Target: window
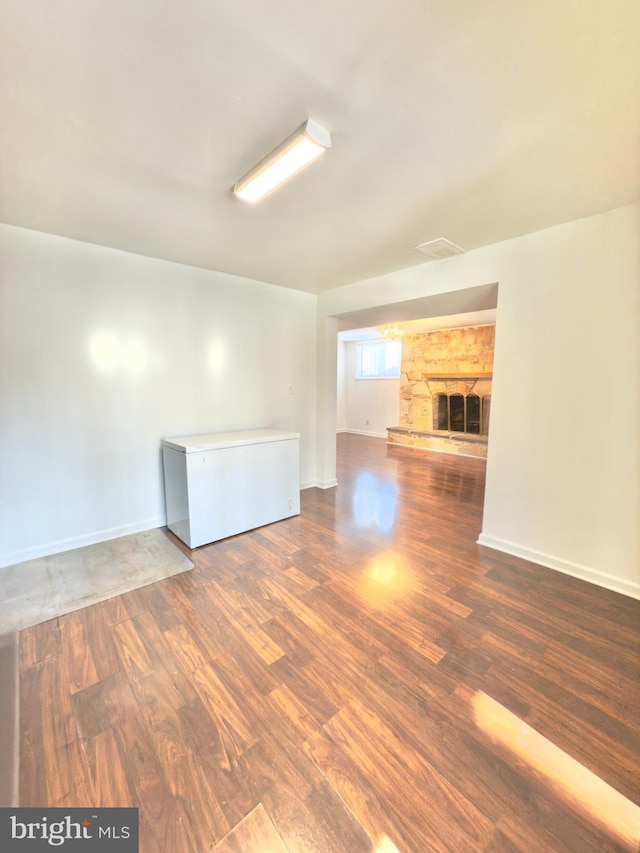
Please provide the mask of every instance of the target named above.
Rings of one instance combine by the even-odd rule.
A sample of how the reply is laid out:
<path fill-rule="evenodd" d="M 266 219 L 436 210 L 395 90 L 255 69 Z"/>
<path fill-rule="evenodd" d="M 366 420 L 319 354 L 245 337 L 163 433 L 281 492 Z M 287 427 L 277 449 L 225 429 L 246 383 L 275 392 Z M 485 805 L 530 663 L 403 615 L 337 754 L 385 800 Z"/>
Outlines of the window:
<path fill-rule="evenodd" d="M 365 379 L 399 377 L 401 360 L 401 341 L 394 340 L 371 343 L 363 343 L 358 346 L 358 358 L 356 378 Z"/>

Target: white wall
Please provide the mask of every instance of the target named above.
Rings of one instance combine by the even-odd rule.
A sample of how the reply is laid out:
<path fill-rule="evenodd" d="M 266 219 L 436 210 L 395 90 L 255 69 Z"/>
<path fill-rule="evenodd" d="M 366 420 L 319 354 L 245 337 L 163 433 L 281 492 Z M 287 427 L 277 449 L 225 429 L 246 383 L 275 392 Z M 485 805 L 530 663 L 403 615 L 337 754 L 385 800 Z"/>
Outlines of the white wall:
<path fill-rule="evenodd" d="M 345 382 L 346 342 L 339 340 L 337 346 L 337 393 L 336 416 L 336 428 L 338 432 L 342 432 L 346 430 L 346 401 L 345 397 L 346 393 Z"/>
<path fill-rule="evenodd" d="M 164 524 L 160 437 L 239 428 L 274 427 L 301 432 L 301 477 L 304 485 L 315 483 L 316 363 L 315 346 L 316 296 L 222 274 L 165 262 L 8 226 L 0 226 L 0 565 Z"/>
<path fill-rule="evenodd" d="M 343 359 L 342 396 L 340 392 L 340 382 L 338 389 L 338 407 L 342 402 L 343 414 L 343 430 L 387 438 L 387 427 L 399 425 L 399 406 L 400 380 L 391 378 L 375 379 L 356 379 L 358 342 L 340 342 L 338 363 L 340 367 L 340 347 L 343 347 Z"/>
<path fill-rule="evenodd" d="M 499 282 L 492 406 L 484 516 L 480 542 L 640 598 L 640 205 L 634 205 L 483 248 L 448 260 L 423 265 L 325 293 L 318 301 L 321 318 L 380 305 L 397 303 L 399 292 L 407 300 Z M 335 439 L 324 430 L 319 442 L 326 446 Z"/>

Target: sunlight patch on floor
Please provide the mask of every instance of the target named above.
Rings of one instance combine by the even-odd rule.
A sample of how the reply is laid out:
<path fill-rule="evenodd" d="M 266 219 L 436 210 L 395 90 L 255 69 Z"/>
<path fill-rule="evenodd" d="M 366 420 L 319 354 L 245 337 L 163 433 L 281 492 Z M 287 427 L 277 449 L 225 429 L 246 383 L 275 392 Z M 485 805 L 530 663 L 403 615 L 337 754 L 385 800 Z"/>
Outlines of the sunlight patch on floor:
<path fill-rule="evenodd" d="M 385 835 L 379 838 L 376 843 L 373 853 L 400 853 L 400 852 L 393 842 Z"/>
<path fill-rule="evenodd" d="M 392 603 L 395 598 L 406 594 L 414 590 L 417 585 L 416 576 L 407 559 L 394 552 L 386 552 L 368 561 L 358 581 L 358 593 L 366 602 L 377 609 L 381 609 Z"/>
<path fill-rule="evenodd" d="M 625 797 L 592 772 L 532 728 L 507 709 L 483 692 L 479 691 L 474 694 L 472 701 L 476 725 L 491 738 L 507 748 L 517 757 L 539 774 L 545 777 L 557 792 L 574 807 L 578 808 L 618 842 L 623 844 L 635 853 L 640 846 L 640 807 Z"/>

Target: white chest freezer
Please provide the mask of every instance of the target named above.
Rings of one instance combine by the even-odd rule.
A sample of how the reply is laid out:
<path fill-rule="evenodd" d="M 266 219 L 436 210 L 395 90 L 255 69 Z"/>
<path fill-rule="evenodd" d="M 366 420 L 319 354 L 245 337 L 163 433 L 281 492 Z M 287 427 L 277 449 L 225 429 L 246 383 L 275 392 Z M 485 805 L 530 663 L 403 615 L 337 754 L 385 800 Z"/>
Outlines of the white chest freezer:
<path fill-rule="evenodd" d="M 276 430 L 260 429 L 162 439 L 167 521 L 169 527 L 190 549 L 298 514 L 300 509 L 299 434 Z"/>

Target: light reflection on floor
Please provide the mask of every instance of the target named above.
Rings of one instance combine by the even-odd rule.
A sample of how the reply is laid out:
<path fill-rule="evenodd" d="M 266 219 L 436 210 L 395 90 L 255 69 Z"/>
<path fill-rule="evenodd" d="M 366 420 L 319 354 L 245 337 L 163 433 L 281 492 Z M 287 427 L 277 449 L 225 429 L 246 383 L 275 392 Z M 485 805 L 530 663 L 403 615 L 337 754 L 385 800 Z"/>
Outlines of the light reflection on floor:
<path fill-rule="evenodd" d="M 640 807 L 625 797 L 585 767 L 485 693 L 479 691 L 474 694 L 472 702 L 476 725 L 493 740 L 503 745 L 538 774 L 546 778 L 555 790 L 573 807 L 578 809 L 616 841 L 635 853 L 640 849 Z"/>
<path fill-rule="evenodd" d="M 352 501 L 354 521 L 361 527 L 374 527 L 379 530 L 386 533 L 390 532 L 393 528 L 396 516 L 398 495 L 397 488 L 393 482 L 376 476 L 365 471 L 359 473 L 356 480 Z"/>
<path fill-rule="evenodd" d="M 362 599 L 377 609 L 382 609 L 392 603 L 396 597 L 405 595 L 415 589 L 417 585 L 417 578 L 407 559 L 394 552 L 390 551 L 381 554 L 368 561 L 358 581 L 358 592 Z"/>
<path fill-rule="evenodd" d="M 398 849 L 395 845 L 388 837 L 389 836 L 384 835 L 379 838 L 376 843 L 373 853 L 399 853 Z"/>

